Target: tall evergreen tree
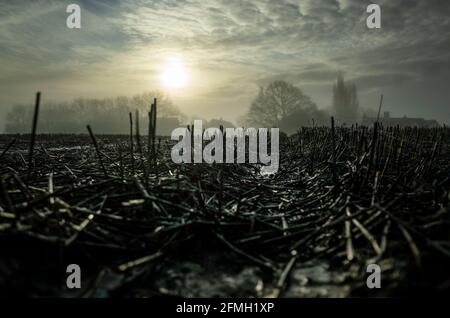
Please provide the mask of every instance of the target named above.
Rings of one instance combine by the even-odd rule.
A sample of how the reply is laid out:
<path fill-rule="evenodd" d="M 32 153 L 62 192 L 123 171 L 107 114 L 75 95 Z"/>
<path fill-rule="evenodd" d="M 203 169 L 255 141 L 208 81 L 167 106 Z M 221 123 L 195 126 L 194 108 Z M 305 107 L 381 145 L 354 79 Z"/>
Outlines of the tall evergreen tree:
<path fill-rule="evenodd" d="M 352 124 L 358 121 L 359 111 L 359 103 L 357 94 L 357 90 L 356 86 L 352 83 L 346 83 L 342 74 L 340 73 L 338 76 L 336 84 L 333 87 L 333 109 L 337 119 L 341 123 Z"/>

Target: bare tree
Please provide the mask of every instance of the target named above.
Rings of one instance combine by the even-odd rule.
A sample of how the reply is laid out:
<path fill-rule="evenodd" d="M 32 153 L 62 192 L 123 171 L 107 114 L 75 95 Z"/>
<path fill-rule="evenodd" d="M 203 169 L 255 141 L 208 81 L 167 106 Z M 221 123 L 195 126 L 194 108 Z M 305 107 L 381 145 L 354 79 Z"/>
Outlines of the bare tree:
<path fill-rule="evenodd" d="M 14 132 L 19 132 L 21 133 L 29 131 L 29 127 L 31 120 L 31 112 L 29 112 L 26 105 L 16 104 L 12 108 L 7 114 L 6 119 L 6 126 L 5 131 L 9 133 Z"/>
<path fill-rule="evenodd" d="M 161 91 L 151 91 L 140 94 L 134 95 L 131 101 L 132 106 L 137 109 L 144 114 L 148 112 L 149 106 L 153 101 L 156 97 L 158 101 L 158 117 L 176 117 L 180 119 L 184 119 L 183 115 L 180 111 L 173 103 L 167 94 Z"/>
<path fill-rule="evenodd" d="M 298 127 L 308 123 L 315 115 L 318 111 L 316 104 L 307 95 L 303 93 L 301 89 L 291 84 L 284 81 L 274 81 L 266 87 L 261 87 L 258 94 L 252 103 L 250 108 L 245 118 L 247 124 L 259 127 L 278 127 L 283 130 L 283 123 L 289 122 L 289 126 L 292 126 L 292 121 L 298 120 Z"/>

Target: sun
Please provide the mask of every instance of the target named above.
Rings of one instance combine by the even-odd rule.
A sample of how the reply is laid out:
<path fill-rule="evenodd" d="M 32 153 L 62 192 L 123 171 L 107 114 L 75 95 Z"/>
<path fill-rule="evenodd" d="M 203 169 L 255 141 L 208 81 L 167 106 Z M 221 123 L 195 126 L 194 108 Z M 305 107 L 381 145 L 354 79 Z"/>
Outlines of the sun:
<path fill-rule="evenodd" d="M 184 64 L 181 60 L 177 59 L 173 59 L 168 61 L 163 70 L 161 74 L 161 81 L 163 85 L 167 88 L 171 90 L 175 90 L 184 88 L 188 83 L 188 73 L 186 68 Z"/>

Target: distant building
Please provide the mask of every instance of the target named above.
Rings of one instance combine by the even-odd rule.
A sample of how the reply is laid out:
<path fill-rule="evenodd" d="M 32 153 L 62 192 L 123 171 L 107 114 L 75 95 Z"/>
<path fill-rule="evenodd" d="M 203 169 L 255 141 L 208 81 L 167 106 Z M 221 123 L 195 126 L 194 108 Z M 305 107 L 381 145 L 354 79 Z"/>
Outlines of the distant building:
<path fill-rule="evenodd" d="M 385 127 L 394 127 L 398 126 L 402 128 L 405 127 L 413 127 L 430 128 L 439 127 L 438 121 L 434 120 L 427 120 L 423 118 L 410 118 L 405 116 L 396 118 L 390 116 L 390 112 L 384 112 L 383 116 L 379 118 L 379 122 Z M 363 116 L 362 125 L 367 126 L 372 126 L 377 119 L 376 117 L 367 117 Z"/>

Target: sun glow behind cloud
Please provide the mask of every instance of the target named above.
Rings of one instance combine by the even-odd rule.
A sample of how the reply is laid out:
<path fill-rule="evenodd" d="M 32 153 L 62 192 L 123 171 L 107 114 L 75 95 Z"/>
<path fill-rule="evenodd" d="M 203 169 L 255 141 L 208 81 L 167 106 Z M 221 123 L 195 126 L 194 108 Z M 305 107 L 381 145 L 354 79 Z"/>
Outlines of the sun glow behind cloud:
<path fill-rule="evenodd" d="M 177 58 L 171 57 L 166 63 L 162 71 L 160 79 L 164 87 L 170 90 L 179 90 L 185 87 L 189 84 L 190 77 L 187 69 L 184 62 L 181 58 Z"/>

